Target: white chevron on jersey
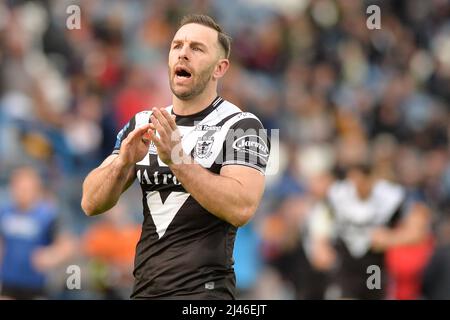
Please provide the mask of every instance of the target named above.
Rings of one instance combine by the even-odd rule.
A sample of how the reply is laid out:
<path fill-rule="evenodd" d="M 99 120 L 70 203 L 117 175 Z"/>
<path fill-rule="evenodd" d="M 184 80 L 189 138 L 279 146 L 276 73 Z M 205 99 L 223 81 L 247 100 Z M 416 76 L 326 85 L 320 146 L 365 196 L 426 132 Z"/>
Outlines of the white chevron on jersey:
<path fill-rule="evenodd" d="M 186 201 L 191 194 L 184 192 L 171 192 L 167 198 L 163 204 L 163 202 L 159 191 L 152 191 L 147 193 L 147 201 L 151 216 L 155 225 L 156 229 L 159 239 L 164 235 L 168 227 L 177 213 Z"/>

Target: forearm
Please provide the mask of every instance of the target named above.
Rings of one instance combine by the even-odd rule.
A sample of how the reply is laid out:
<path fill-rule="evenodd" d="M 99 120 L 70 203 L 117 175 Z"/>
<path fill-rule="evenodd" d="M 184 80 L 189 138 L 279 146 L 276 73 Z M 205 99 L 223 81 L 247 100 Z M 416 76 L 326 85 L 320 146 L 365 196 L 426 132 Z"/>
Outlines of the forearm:
<path fill-rule="evenodd" d="M 183 186 L 205 209 L 219 218 L 228 222 L 236 227 L 244 225 L 251 217 L 256 209 L 257 203 L 258 202 L 248 197 L 242 185 L 239 181 L 232 178 L 214 174 L 197 164 L 182 164 L 180 165 L 169 165 L 172 171 Z"/>
<path fill-rule="evenodd" d="M 129 183 L 134 172 L 134 165 L 124 165 L 117 156 L 112 162 L 105 166 L 97 168 L 90 173 L 86 178 L 83 185 L 82 207 L 85 213 L 90 216 L 102 213 L 113 207 L 117 202 L 121 194 L 129 185 Z"/>
<path fill-rule="evenodd" d="M 427 234 L 425 230 L 420 229 L 416 230 L 409 228 L 405 228 L 401 227 L 393 230 L 392 229 L 389 243 L 389 247 L 395 246 L 412 245 L 417 243 L 423 240 Z"/>

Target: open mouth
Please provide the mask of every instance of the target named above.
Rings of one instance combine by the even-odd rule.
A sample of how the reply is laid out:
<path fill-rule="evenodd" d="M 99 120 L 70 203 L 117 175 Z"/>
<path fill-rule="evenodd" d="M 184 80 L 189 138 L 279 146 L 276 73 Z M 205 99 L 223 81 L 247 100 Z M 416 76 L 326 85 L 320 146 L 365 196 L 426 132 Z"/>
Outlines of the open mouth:
<path fill-rule="evenodd" d="M 185 67 L 179 66 L 175 68 L 175 74 L 177 77 L 190 78 L 191 76 L 191 74 Z"/>

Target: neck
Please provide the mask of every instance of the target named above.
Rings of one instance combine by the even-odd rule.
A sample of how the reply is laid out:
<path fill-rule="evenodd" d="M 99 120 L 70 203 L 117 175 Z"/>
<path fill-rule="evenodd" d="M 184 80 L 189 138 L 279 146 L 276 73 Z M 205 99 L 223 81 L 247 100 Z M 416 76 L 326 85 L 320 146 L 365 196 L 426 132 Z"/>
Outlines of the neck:
<path fill-rule="evenodd" d="M 178 115 L 183 116 L 191 115 L 200 112 L 208 107 L 213 100 L 217 97 L 217 90 L 212 90 L 206 93 L 206 91 L 199 95 L 191 99 L 187 100 L 182 100 L 173 95 L 173 112 Z"/>
<path fill-rule="evenodd" d="M 360 198 L 363 200 L 367 199 L 371 194 L 372 192 L 373 186 L 373 182 L 372 180 L 367 182 L 366 183 L 362 188 L 361 187 L 358 193 Z"/>
<path fill-rule="evenodd" d="M 17 202 L 16 204 L 18 209 L 22 212 L 26 212 L 30 210 L 33 206 L 33 203 L 31 202 Z"/>

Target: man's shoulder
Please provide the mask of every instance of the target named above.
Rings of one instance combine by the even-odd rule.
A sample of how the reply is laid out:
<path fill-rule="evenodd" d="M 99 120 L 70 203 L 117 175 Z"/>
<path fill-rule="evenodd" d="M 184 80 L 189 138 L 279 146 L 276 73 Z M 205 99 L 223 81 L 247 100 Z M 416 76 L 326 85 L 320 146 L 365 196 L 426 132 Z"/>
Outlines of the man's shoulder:
<path fill-rule="evenodd" d="M 398 183 L 389 180 L 383 179 L 378 179 L 375 184 L 375 188 L 384 192 L 389 191 L 403 192 L 404 191 L 404 187 Z"/>
<path fill-rule="evenodd" d="M 328 191 L 328 195 L 331 200 L 333 200 L 345 198 L 350 196 L 353 192 L 354 188 L 352 184 L 349 180 L 345 179 L 346 180 L 337 180 L 332 183 Z"/>
<path fill-rule="evenodd" d="M 248 111 L 244 111 L 236 105 L 227 100 L 223 100 L 223 102 L 218 106 L 217 111 L 222 118 L 228 120 L 225 122 L 229 122 L 232 128 L 251 127 L 262 128 L 262 124 L 260 119 L 254 114 Z"/>
<path fill-rule="evenodd" d="M 152 114 L 152 110 L 150 110 L 146 109 L 135 114 L 132 119 L 131 122 L 133 122 L 133 129 L 137 127 L 139 127 L 147 123 L 149 123 L 150 119 L 150 117 Z"/>
<path fill-rule="evenodd" d="M 221 103 L 217 106 L 217 110 L 226 110 L 231 112 L 238 113 L 242 112 L 242 109 L 228 100 L 222 98 L 222 101 L 219 102 Z"/>
<path fill-rule="evenodd" d="M 382 179 L 380 179 L 375 183 L 374 190 L 374 194 L 379 198 L 383 198 L 386 202 L 386 198 L 390 199 L 392 201 L 396 201 L 400 202 L 405 199 L 406 194 L 405 189 L 403 186 L 394 182 Z"/>
<path fill-rule="evenodd" d="M 0 217 L 7 214 L 12 212 L 14 211 L 14 207 L 12 203 L 8 202 L 5 203 L 0 205 Z"/>
<path fill-rule="evenodd" d="M 135 114 L 134 117 L 136 119 L 143 117 L 150 117 L 152 113 L 152 110 L 144 110 L 142 111 L 141 111 Z"/>
<path fill-rule="evenodd" d="M 36 205 L 36 215 L 43 219 L 50 220 L 56 219 L 59 215 L 57 208 L 57 204 L 51 201 L 44 200 L 40 200 Z"/>

